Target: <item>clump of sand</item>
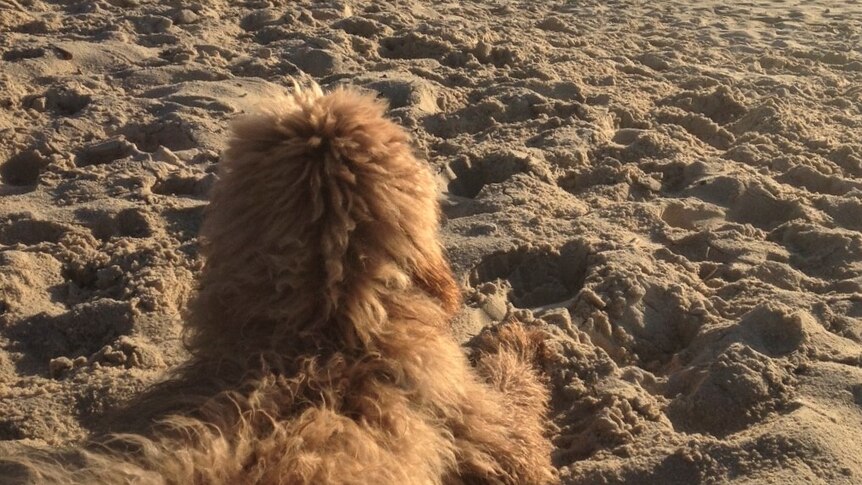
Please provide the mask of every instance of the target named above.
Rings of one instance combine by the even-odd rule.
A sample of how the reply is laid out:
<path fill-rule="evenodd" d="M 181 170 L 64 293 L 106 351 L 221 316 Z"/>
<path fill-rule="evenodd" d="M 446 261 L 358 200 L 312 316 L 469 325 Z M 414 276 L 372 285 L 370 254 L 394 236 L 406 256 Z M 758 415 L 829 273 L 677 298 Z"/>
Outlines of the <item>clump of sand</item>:
<path fill-rule="evenodd" d="M 485 325 L 516 315 L 546 327 L 553 336 L 544 364 L 553 390 L 554 460 L 565 483 L 859 483 L 862 474 L 862 257 L 862 61 L 862 5 L 830 2 L 751 2 L 732 7 L 716 2 L 450 2 L 430 6 L 417 2 L 211 1 L 207 2 L 0 0 L 0 270 L 0 451 L 69 445 L 103 428 L 99 418 L 182 360 L 180 312 L 200 267 L 195 238 L 230 118 L 288 87 L 290 76 L 309 75 L 325 86 L 348 83 L 375 90 L 390 101 L 393 116 L 410 129 L 439 174 L 445 245 L 465 288 L 468 305 L 453 325 L 465 343 Z"/>

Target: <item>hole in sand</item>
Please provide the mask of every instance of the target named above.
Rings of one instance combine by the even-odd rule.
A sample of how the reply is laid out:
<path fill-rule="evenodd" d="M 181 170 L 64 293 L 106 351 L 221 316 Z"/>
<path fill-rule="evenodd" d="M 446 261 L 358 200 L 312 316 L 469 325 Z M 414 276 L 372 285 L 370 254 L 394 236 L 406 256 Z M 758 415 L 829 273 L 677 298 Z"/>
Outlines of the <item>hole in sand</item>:
<path fill-rule="evenodd" d="M 165 221 L 167 231 L 172 235 L 183 241 L 193 240 L 198 234 L 200 230 L 200 225 L 203 218 L 204 204 L 173 209 L 162 212 Z"/>
<path fill-rule="evenodd" d="M 763 186 L 759 185 L 754 185 L 749 187 L 740 195 L 736 198 L 728 212 L 728 219 L 734 222 L 750 224 L 761 229 L 770 230 L 788 221 L 799 218 L 805 219 L 805 213 L 802 206 L 798 201 L 780 198 Z"/>
<path fill-rule="evenodd" d="M 380 43 L 379 53 L 381 57 L 397 59 L 411 59 L 432 58 L 439 59 L 452 51 L 453 47 L 447 43 L 416 33 L 411 33 L 404 36 L 400 36 L 384 38 Z"/>
<path fill-rule="evenodd" d="M 120 132 L 140 150 L 152 153 L 162 146 L 172 151 L 180 151 L 200 147 L 180 121 L 167 121 L 148 124 L 131 123 L 123 127 Z"/>
<path fill-rule="evenodd" d="M 45 159 L 37 150 L 29 150 L 12 156 L 9 160 L 0 167 L 0 177 L 2 181 L 11 185 L 22 186 L 31 186 L 37 184 L 42 170 L 46 167 L 50 160 Z"/>
<path fill-rule="evenodd" d="M 46 107 L 64 116 L 71 116 L 85 109 L 90 103 L 92 99 L 89 94 L 81 93 L 73 87 L 60 86 L 49 88 L 45 94 L 46 103 Z"/>
<path fill-rule="evenodd" d="M 35 48 L 31 48 L 13 49 L 8 51 L 3 54 L 3 60 L 9 62 L 19 61 L 25 59 L 39 58 L 45 55 L 45 50 L 40 47 Z"/>
<path fill-rule="evenodd" d="M 76 220 L 81 224 L 89 229 L 94 237 L 100 240 L 107 240 L 116 235 L 117 231 L 116 222 L 113 215 L 110 211 L 93 209 L 79 209 L 75 211 Z"/>
<path fill-rule="evenodd" d="M 94 353 L 104 346 L 114 341 L 118 336 L 130 333 L 133 327 L 134 319 L 129 303 L 108 299 L 101 299 L 96 301 L 77 305 L 68 312 L 55 316 L 39 314 L 15 326 L 10 337 L 31 349 L 32 353 L 45 360 L 59 356 L 86 356 Z"/>
<path fill-rule="evenodd" d="M 662 220 L 670 226 L 690 230 L 694 230 L 720 222 L 724 220 L 724 212 L 716 207 L 703 206 L 699 207 L 691 204 L 679 203 L 670 203 L 664 210 L 661 215 Z"/>
<path fill-rule="evenodd" d="M 196 197 L 205 197 L 215 180 L 215 176 L 212 174 L 202 175 L 187 175 L 173 174 L 153 185 L 152 192 L 156 194 L 162 195 Z"/>
<path fill-rule="evenodd" d="M 461 158 L 451 163 L 448 168 L 450 180 L 447 187 L 449 192 L 454 195 L 470 198 L 476 197 L 485 185 L 495 183 L 504 182 L 515 174 L 528 172 L 530 168 L 529 158 L 512 153 L 496 153 L 477 159 Z"/>
<path fill-rule="evenodd" d="M 136 147 L 121 137 L 119 137 L 86 146 L 81 149 L 77 155 L 75 161 L 77 166 L 81 167 L 85 166 L 109 163 L 132 155 L 137 152 Z"/>
<path fill-rule="evenodd" d="M 138 209 L 127 209 L 118 213 L 116 218 L 119 235 L 129 237 L 150 237 L 153 233 L 152 223 L 145 212 Z"/>
<path fill-rule="evenodd" d="M 521 247 L 513 250 L 497 252 L 485 257 L 472 271 L 469 277 L 469 283 L 474 287 L 486 282 L 501 280 L 507 281 L 511 288 L 509 298 L 517 308 L 532 308 L 550 306 L 571 299 L 583 286 L 586 275 L 588 248 L 583 241 L 577 240 L 570 242 L 558 249 L 549 248 Z"/>
<path fill-rule="evenodd" d="M 0 244 L 9 245 L 21 244 L 28 245 L 34 245 L 44 242 L 57 243 L 68 230 L 65 226 L 52 222 L 27 219 L 8 221 L 0 224 Z"/>
<path fill-rule="evenodd" d="M 118 212 L 96 209 L 79 209 L 74 213 L 79 223 L 90 229 L 93 236 L 98 239 L 104 241 L 116 237 L 124 237 L 139 238 L 151 236 L 154 231 L 152 222 L 148 217 L 146 212 L 136 208 L 129 208 Z"/>
<path fill-rule="evenodd" d="M 26 437 L 26 433 L 21 429 L 20 422 L 11 417 L 0 420 L 0 440 L 6 441 L 9 440 L 21 440 Z M 12 476 L 18 476 L 13 473 Z"/>

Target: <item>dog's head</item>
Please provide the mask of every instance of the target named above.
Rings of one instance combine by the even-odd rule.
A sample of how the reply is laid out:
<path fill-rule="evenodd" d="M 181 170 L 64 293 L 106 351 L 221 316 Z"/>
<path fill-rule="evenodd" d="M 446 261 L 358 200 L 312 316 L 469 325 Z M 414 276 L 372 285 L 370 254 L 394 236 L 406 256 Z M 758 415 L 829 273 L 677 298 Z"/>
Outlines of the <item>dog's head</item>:
<path fill-rule="evenodd" d="M 330 317 L 335 313 L 369 307 L 372 313 L 386 310 L 374 307 L 374 298 L 413 286 L 438 299 L 448 315 L 459 308 L 460 294 L 438 240 L 439 212 L 436 187 L 428 165 L 415 156 L 407 132 L 385 117 L 385 103 L 353 89 L 338 89 L 326 94 L 315 85 L 274 101 L 261 112 L 234 122 L 233 135 L 220 166 L 220 179 L 214 189 L 202 230 L 202 250 L 207 259 L 200 301 L 209 294 L 221 302 L 222 311 L 249 318 L 264 316 L 280 321 L 287 317 L 316 319 Z"/>

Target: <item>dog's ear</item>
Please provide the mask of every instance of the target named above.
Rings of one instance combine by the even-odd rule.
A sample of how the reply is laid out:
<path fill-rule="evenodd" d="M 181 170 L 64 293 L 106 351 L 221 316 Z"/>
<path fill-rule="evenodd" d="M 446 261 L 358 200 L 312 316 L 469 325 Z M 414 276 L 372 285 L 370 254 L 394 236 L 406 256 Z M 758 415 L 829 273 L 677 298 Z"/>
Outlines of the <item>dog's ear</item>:
<path fill-rule="evenodd" d="M 419 263 L 413 276 L 414 284 L 432 296 L 440 300 L 443 308 L 450 316 L 454 315 L 459 311 L 461 304 L 461 293 L 448 264 L 441 254 L 434 257 L 426 257 Z"/>

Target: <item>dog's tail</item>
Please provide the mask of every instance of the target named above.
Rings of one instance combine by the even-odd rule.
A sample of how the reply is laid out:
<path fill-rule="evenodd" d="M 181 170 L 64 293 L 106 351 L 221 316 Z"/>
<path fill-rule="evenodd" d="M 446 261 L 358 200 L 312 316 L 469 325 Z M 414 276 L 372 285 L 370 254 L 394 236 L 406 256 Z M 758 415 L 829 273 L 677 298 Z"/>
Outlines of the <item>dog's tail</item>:
<path fill-rule="evenodd" d="M 414 156 L 408 133 L 385 117 L 385 103 L 359 91 L 341 88 L 326 94 L 315 84 L 274 101 L 260 113 L 240 119 L 233 126 L 233 136 L 224 155 L 202 230 L 202 250 L 206 259 L 201 291 L 191 307 L 191 347 L 208 345 L 206 341 L 194 342 L 195 334 L 248 341 L 307 335 L 326 335 L 366 340 L 387 321 L 386 295 L 413 287 L 430 295 L 450 314 L 457 309 L 460 295 L 437 239 L 439 217 L 435 184 L 429 168 Z M 232 326 L 242 323 L 242 333 Z"/>

